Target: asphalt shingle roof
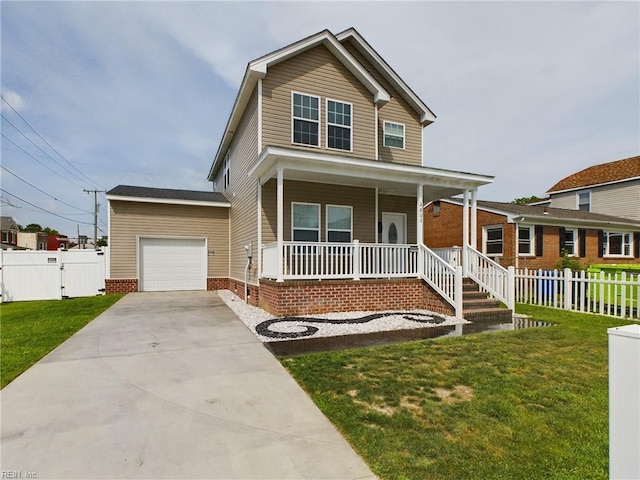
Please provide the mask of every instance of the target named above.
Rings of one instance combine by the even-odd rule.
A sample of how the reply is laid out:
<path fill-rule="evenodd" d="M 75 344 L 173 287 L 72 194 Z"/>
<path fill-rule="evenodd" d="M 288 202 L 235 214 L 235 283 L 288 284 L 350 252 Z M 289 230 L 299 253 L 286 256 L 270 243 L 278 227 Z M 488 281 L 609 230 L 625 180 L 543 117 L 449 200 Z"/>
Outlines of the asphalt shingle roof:
<path fill-rule="evenodd" d="M 228 200 L 222 193 L 216 192 L 200 191 L 173 189 L 144 187 L 124 185 L 119 185 L 107 192 L 107 195 L 127 197 L 152 198 L 158 199 L 175 200 L 199 201 L 225 203 L 228 204 Z"/>
<path fill-rule="evenodd" d="M 17 229 L 17 225 L 13 218 L 10 216 L 1 216 L 0 219 L 0 229 L 4 231 L 10 230 L 13 229 Z"/>
<path fill-rule="evenodd" d="M 548 193 L 553 192 L 575 189 L 633 178 L 640 177 L 640 156 L 620 160 L 592 166 L 571 175 L 561 180 L 548 190 Z"/>

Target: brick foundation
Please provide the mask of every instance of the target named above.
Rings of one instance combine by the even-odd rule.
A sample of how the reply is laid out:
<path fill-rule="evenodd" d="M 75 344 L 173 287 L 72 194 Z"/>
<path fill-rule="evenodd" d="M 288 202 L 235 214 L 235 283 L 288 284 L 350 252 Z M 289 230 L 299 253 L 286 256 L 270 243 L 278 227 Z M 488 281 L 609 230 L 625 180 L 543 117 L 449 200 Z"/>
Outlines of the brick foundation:
<path fill-rule="evenodd" d="M 228 287 L 226 287 L 241 299 L 244 300 L 245 298 L 245 285 L 243 281 L 239 281 L 234 279 L 228 279 Z M 259 302 L 259 297 L 261 289 L 259 286 L 248 284 L 247 286 L 249 290 L 249 296 L 248 303 L 251 305 L 258 306 Z"/>
<path fill-rule="evenodd" d="M 129 293 L 138 292 L 138 279 L 133 278 L 131 279 L 105 279 L 105 288 L 106 294 L 125 293 Z"/>
<path fill-rule="evenodd" d="M 229 289 L 229 278 L 213 278 L 209 277 L 211 278 L 207 278 L 207 290 L 210 291 Z"/>
<path fill-rule="evenodd" d="M 260 287 L 259 306 L 276 316 L 293 315 L 304 315 L 343 311 L 370 311 L 393 310 L 426 309 L 453 316 L 453 309 L 420 279 L 401 279 L 347 280 L 295 281 L 278 282 L 262 279 Z"/>

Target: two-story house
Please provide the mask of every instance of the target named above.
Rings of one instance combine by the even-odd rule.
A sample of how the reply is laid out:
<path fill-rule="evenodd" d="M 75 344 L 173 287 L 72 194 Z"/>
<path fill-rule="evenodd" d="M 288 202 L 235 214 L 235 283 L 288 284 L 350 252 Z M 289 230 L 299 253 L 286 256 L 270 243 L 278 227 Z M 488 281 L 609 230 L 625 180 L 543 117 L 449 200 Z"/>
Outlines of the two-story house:
<path fill-rule="evenodd" d="M 0 225 L 1 243 L 2 249 L 16 248 L 18 245 L 18 237 L 19 229 L 17 224 L 12 217 L 8 216 L 0 216 Z"/>
<path fill-rule="evenodd" d="M 423 129 L 435 121 L 435 115 L 355 29 L 350 29 L 336 35 L 326 30 L 254 60 L 248 65 L 208 176 L 213 183 L 213 193 L 120 186 L 107 193 L 110 206 L 111 279 L 107 280 L 107 289 L 127 291 L 186 288 L 228 288 L 277 315 L 334 311 L 424 308 L 462 315 L 462 274 L 426 247 L 423 237 L 423 206 L 426 202 L 462 193 L 468 201 L 463 214 L 470 233 L 477 188 L 493 181 L 493 177 L 423 166 Z"/>

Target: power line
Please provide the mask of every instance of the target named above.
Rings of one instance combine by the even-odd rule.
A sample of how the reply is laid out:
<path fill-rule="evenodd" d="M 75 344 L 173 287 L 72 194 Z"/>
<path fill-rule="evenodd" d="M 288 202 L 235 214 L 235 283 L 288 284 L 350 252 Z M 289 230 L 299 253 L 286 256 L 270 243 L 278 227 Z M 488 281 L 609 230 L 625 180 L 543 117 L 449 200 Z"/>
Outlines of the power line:
<path fill-rule="evenodd" d="M 99 186 L 97 183 L 81 171 L 76 167 L 68 160 L 56 149 L 44 138 L 38 133 L 35 129 L 0 93 L 0 97 L 16 114 L 38 137 L 66 162 L 73 168 L 92 183 L 97 186 Z"/>
<path fill-rule="evenodd" d="M 57 171 L 52 168 L 41 161 L 29 152 L 27 151 L 7 137 L 3 132 L 0 135 L 23 152 L 23 153 L 27 155 L 52 172 L 62 178 L 72 183 L 81 188 L 84 186 L 80 184 L 69 178 L 62 175 Z"/>
<path fill-rule="evenodd" d="M 5 171 L 17 178 L 28 185 L 49 197 L 63 204 L 73 208 L 79 211 L 83 212 L 83 214 L 91 214 L 92 212 L 81 209 L 75 206 L 57 198 L 41 189 L 30 183 L 19 176 L 5 167 L 0 164 L 0 168 Z"/>
<path fill-rule="evenodd" d="M 93 223 L 80 221 L 63 216 L 50 211 L 23 199 L 11 193 L 4 189 L 0 188 L 0 191 L 4 193 L 38 209 L 44 212 L 64 219 L 73 222 L 88 225 L 93 225 Z"/>

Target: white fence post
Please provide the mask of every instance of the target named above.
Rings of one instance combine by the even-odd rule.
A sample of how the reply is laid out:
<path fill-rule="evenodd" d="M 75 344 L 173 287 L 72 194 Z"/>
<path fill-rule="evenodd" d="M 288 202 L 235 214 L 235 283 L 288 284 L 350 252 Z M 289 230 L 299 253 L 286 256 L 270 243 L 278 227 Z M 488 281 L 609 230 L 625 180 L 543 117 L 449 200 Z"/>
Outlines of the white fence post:
<path fill-rule="evenodd" d="M 564 272 L 564 302 L 563 302 L 565 310 L 571 310 L 573 293 L 572 288 L 573 273 L 571 269 L 565 267 Z"/>
<path fill-rule="evenodd" d="M 609 472 L 611 480 L 634 479 L 640 478 L 640 325 L 629 325 L 620 327 L 608 329 L 609 363 Z"/>

